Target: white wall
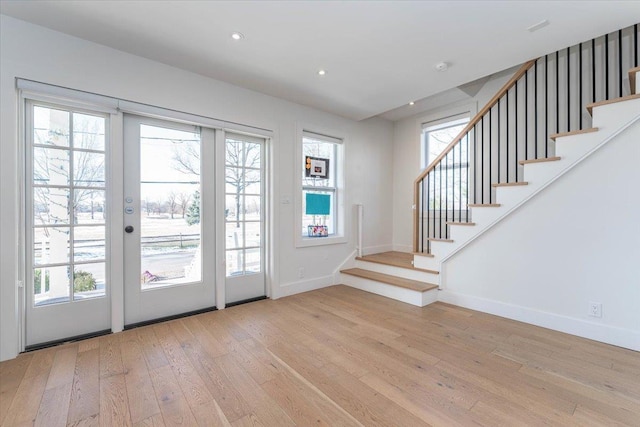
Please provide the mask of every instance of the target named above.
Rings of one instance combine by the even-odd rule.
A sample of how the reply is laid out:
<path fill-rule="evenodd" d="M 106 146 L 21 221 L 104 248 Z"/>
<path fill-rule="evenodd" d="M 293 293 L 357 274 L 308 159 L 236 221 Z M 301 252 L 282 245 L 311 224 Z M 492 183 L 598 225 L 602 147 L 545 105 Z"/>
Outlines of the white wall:
<path fill-rule="evenodd" d="M 440 294 L 441 300 L 640 351 L 640 276 L 638 266 L 640 258 L 640 226 L 638 222 L 640 207 L 637 185 L 640 181 L 640 147 L 640 122 L 609 143 L 457 254 L 444 264 L 445 289 Z M 589 302 L 602 303 L 602 318 L 588 317 Z"/>
<path fill-rule="evenodd" d="M 485 84 L 475 97 L 461 96 L 459 101 L 446 105 L 434 106 L 428 110 L 394 123 L 393 148 L 393 249 L 403 251 L 412 251 L 413 221 L 413 183 L 420 172 L 420 139 L 422 124 L 428 121 L 458 113 L 468 110 L 470 106 L 476 111 L 482 108 L 493 96 L 510 78 L 517 69 L 511 69 L 494 76 Z"/>
<path fill-rule="evenodd" d="M 337 136 L 346 136 L 346 215 L 353 217 L 353 203 L 361 203 L 365 206 L 364 247 L 387 247 L 391 245 L 392 208 L 389 202 L 392 190 L 392 147 L 393 129 L 390 122 L 380 119 L 356 122 L 310 108 L 234 86 L 10 18 L 1 15 L 0 28 L 0 155 L 0 361 L 17 355 L 18 329 L 16 281 L 18 277 L 18 235 L 19 177 L 16 163 L 18 142 L 18 102 L 14 78 L 19 77 L 225 120 L 274 130 L 273 155 L 274 187 L 273 191 L 276 253 L 272 254 L 275 260 L 273 297 L 276 297 L 331 284 L 333 271 L 354 251 L 355 237 L 353 226 L 347 229 L 348 242 L 344 244 L 295 249 L 294 234 L 298 229 L 294 223 L 294 204 L 279 204 L 283 196 L 294 200 L 296 127 L 297 123 L 312 124 L 324 129 L 333 129 Z M 300 266 L 306 270 L 304 279 L 297 278 Z"/>

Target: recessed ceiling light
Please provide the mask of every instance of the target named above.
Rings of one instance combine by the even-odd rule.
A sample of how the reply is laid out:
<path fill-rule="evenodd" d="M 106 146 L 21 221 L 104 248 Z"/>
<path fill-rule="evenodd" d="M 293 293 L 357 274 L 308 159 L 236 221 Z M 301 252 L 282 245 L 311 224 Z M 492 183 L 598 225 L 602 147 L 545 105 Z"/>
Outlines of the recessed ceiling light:
<path fill-rule="evenodd" d="M 441 62 L 435 65 L 435 69 L 440 72 L 443 72 L 447 70 L 449 66 L 449 64 L 445 62 Z"/>
<path fill-rule="evenodd" d="M 327 74 L 326 70 L 322 69 L 321 68 L 318 72 L 318 75 L 323 76 Z"/>
<path fill-rule="evenodd" d="M 409 101 L 409 106 L 412 106 L 416 104 L 414 103 L 416 102 L 412 101 L 410 103 Z"/>
<path fill-rule="evenodd" d="M 241 33 L 237 32 L 233 32 L 231 35 L 231 38 L 235 40 L 240 40 L 244 38 L 244 35 Z"/>

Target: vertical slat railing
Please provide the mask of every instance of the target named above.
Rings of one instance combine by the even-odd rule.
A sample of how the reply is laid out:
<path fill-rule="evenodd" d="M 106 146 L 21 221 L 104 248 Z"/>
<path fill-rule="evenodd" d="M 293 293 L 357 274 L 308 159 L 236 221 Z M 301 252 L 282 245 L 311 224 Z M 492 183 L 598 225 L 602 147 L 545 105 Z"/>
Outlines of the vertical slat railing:
<path fill-rule="evenodd" d="M 481 205 L 495 203 L 495 192 L 491 184 L 522 181 L 523 169 L 518 161 L 553 156 L 555 151 L 554 141 L 548 137 L 553 129 L 556 133 L 581 129 L 591 126 L 591 118 L 585 115 L 586 104 L 626 95 L 624 78 L 627 70 L 638 66 L 639 49 L 638 44 L 638 24 L 524 63 L 508 82 L 503 86 L 429 166 L 414 180 L 414 233 L 413 246 L 415 252 L 430 252 L 432 240 L 446 239 L 450 238 L 448 222 L 471 222 L 469 204 Z"/>

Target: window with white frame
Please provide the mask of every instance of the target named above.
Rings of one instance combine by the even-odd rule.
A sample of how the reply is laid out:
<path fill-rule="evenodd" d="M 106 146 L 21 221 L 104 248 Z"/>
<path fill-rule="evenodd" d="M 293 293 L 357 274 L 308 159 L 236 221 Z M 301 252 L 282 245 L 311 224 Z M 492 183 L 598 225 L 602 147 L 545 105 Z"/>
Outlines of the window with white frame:
<path fill-rule="evenodd" d="M 444 198 L 454 206 L 458 206 L 465 200 L 468 191 L 469 163 L 468 143 L 464 140 L 447 155 L 433 172 L 433 187 L 429 190 L 434 192 L 429 199 L 429 209 L 437 209 L 440 199 L 434 195 L 440 190 L 448 195 Z M 470 113 L 464 113 L 424 123 L 422 127 L 422 168 L 428 167 L 463 130 L 470 120 Z M 452 218 L 455 214 L 451 207 L 447 207 Z M 444 186 L 437 189 L 435 183 L 440 183 Z M 454 191 L 459 188 L 462 191 Z"/>
<path fill-rule="evenodd" d="M 302 212 L 301 233 L 303 237 L 325 237 L 338 235 L 339 226 L 338 203 L 339 197 L 339 175 L 341 166 L 340 159 L 340 154 L 342 146 L 342 139 L 321 135 L 303 130 L 302 141 Z"/>
<path fill-rule="evenodd" d="M 467 113 L 424 123 L 422 127 L 422 162 L 421 166 L 423 169 L 430 165 L 465 127 L 470 119 Z"/>

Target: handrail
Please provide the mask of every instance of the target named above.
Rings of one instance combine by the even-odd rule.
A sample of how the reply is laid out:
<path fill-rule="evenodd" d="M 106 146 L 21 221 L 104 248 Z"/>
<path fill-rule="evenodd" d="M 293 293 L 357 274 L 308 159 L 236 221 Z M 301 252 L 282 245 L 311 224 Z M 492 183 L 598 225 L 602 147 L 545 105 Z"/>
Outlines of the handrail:
<path fill-rule="evenodd" d="M 419 212 L 418 208 L 419 196 L 419 186 L 422 181 L 451 151 L 481 120 L 484 115 L 497 104 L 500 99 L 508 92 L 529 69 L 533 67 L 537 60 L 535 59 L 524 63 L 505 85 L 499 90 L 450 143 L 430 164 L 414 181 L 414 193 L 413 198 L 414 202 L 413 227 L 413 251 L 418 252 L 418 243 L 419 237 L 417 231 L 419 228 Z"/>
<path fill-rule="evenodd" d="M 414 181 L 414 185 L 416 185 L 432 171 L 437 165 L 454 147 L 457 143 L 461 141 L 464 136 L 478 124 L 486 113 L 497 104 L 498 100 L 513 87 L 522 76 L 536 63 L 537 59 L 526 62 L 512 77 L 488 102 L 451 142 L 430 164 Z"/>
<path fill-rule="evenodd" d="M 504 85 L 414 181 L 413 242 L 414 251 L 430 253 L 432 240 L 450 241 L 451 224 L 472 224 L 473 208 L 480 206 L 495 206 L 496 185 L 522 185 L 525 173 L 522 161 L 555 160 L 554 135 L 584 130 L 593 124 L 589 115 L 591 106 L 623 97 L 629 93 L 624 78 L 628 70 L 640 70 L 639 23 L 629 27 L 547 54 L 540 58 L 524 63 Z"/>

